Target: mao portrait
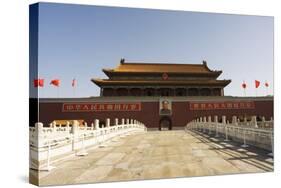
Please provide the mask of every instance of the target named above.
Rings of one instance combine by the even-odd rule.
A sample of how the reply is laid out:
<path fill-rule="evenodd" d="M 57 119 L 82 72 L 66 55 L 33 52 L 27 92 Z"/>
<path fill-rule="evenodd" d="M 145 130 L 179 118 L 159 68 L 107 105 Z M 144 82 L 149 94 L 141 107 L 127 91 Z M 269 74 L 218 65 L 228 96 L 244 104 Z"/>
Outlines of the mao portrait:
<path fill-rule="evenodd" d="M 171 101 L 166 99 L 160 99 L 160 115 L 170 115 L 172 114 Z"/>

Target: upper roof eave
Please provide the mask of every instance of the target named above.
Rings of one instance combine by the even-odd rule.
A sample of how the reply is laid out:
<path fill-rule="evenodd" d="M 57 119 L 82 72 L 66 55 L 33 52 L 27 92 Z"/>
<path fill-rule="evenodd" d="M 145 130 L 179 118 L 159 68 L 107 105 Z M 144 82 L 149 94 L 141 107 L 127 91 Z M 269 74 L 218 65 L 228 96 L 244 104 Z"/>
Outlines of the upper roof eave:
<path fill-rule="evenodd" d="M 154 81 L 148 80 L 117 80 L 99 79 L 91 79 L 92 82 L 99 86 L 106 85 L 123 85 L 130 84 L 151 85 L 167 85 L 171 84 L 182 85 L 221 85 L 225 87 L 226 86 L 230 83 L 231 83 L 231 80 L 222 80 L 204 81 L 199 82 L 196 80 L 182 80 L 184 81 L 172 80 L 165 81 L 159 80 L 152 80 Z"/>

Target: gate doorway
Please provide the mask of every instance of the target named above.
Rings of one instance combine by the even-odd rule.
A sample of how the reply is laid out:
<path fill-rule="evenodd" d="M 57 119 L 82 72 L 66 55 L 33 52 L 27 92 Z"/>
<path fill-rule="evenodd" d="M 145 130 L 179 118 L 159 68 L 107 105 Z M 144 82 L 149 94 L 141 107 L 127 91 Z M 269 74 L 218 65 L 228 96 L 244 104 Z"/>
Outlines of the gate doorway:
<path fill-rule="evenodd" d="M 164 117 L 162 117 L 159 122 L 159 128 L 160 132 L 162 130 L 172 130 L 172 122 L 170 117 L 166 116 Z"/>

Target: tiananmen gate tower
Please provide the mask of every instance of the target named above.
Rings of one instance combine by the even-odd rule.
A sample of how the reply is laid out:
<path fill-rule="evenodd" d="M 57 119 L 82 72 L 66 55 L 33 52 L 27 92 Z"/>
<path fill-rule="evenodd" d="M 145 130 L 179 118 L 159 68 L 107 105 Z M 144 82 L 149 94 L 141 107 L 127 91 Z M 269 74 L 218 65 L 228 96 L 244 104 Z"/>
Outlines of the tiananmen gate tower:
<path fill-rule="evenodd" d="M 224 94 L 223 90 L 232 80 L 216 80 L 221 75 L 222 71 L 213 71 L 208 68 L 206 61 L 203 61 L 203 64 L 167 64 L 145 63 L 129 63 L 125 62 L 125 59 L 121 59 L 119 66 L 114 69 L 103 69 L 103 71 L 110 79 L 92 79 L 93 82 L 101 88 L 101 96 L 223 96 Z"/>

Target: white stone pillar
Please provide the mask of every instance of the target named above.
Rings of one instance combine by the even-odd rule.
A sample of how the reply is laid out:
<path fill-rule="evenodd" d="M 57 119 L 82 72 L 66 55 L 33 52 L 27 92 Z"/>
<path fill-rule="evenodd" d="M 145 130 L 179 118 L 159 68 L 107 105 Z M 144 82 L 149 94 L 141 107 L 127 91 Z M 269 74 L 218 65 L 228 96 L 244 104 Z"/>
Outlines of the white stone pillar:
<path fill-rule="evenodd" d="M 110 127 L 110 119 L 108 117 L 106 120 L 106 127 Z"/>
<path fill-rule="evenodd" d="M 66 123 L 66 128 L 69 128 L 70 126 L 70 122 L 68 120 Z"/>
<path fill-rule="evenodd" d="M 125 123 L 125 119 L 123 117 L 121 120 L 121 125 L 124 125 Z"/>
<path fill-rule="evenodd" d="M 208 122 L 211 123 L 212 121 L 211 116 L 208 116 Z"/>
<path fill-rule="evenodd" d="M 34 140 L 38 148 L 39 147 L 41 146 L 41 143 L 43 143 L 44 136 L 43 133 L 43 123 L 39 122 L 35 123 L 35 138 L 38 138 Z"/>
<path fill-rule="evenodd" d="M 224 124 L 225 126 L 226 122 L 226 116 L 222 116 L 222 124 Z"/>
<path fill-rule="evenodd" d="M 96 130 L 100 129 L 99 126 L 99 120 L 97 119 L 95 119 L 95 128 Z"/>
<path fill-rule="evenodd" d="M 204 118 L 200 117 L 200 123 L 203 127 L 203 133 L 205 133 L 206 119 L 206 117 L 202 117 Z M 203 122 L 203 123 L 202 124 L 202 122 Z"/>
<path fill-rule="evenodd" d="M 214 119 L 215 126 L 216 132 L 215 137 L 219 137 L 218 132 L 218 116 L 216 115 L 215 114 Z"/>
<path fill-rule="evenodd" d="M 56 132 L 56 126 L 57 128 L 56 121 L 53 121 L 52 124 L 53 132 Z"/>
<path fill-rule="evenodd" d="M 126 124 L 130 124 L 130 120 L 128 119 L 126 119 Z"/>
<path fill-rule="evenodd" d="M 73 121 L 72 132 L 71 130 L 72 134 L 75 134 L 78 130 L 79 132 L 79 122 L 80 121 L 74 120 Z"/>
<path fill-rule="evenodd" d="M 92 121 L 91 126 L 91 130 L 94 130 L 94 123 Z"/>
<path fill-rule="evenodd" d="M 72 132 L 73 137 L 72 144 L 72 151 L 75 151 L 77 148 L 76 143 L 80 142 L 79 141 L 78 139 L 79 135 L 79 121 L 75 120 L 73 120 L 71 134 Z"/>
<path fill-rule="evenodd" d="M 237 117 L 236 116 L 232 116 L 232 124 L 237 125 Z"/>
<path fill-rule="evenodd" d="M 208 127 L 209 131 L 209 134 L 211 134 L 211 130 L 212 122 L 211 116 L 208 116 L 208 125 L 209 129 Z"/>
<path fill-rule="evenodd" d="M 254 127 L 257 128 L 258 128 L 257 121 L 257 120 L 256 116 L 252 116 L 251 122 Z"/>
<path fill-rule="evenodd" d="M 218 123 L 218 116 L 216 114 L 214 117 L 214 122 L 217 123 Z"/>
<path fill-rule="evenodd" d="M 118 118 L 115 118 L 115 125 L 118 125 Z"/>

